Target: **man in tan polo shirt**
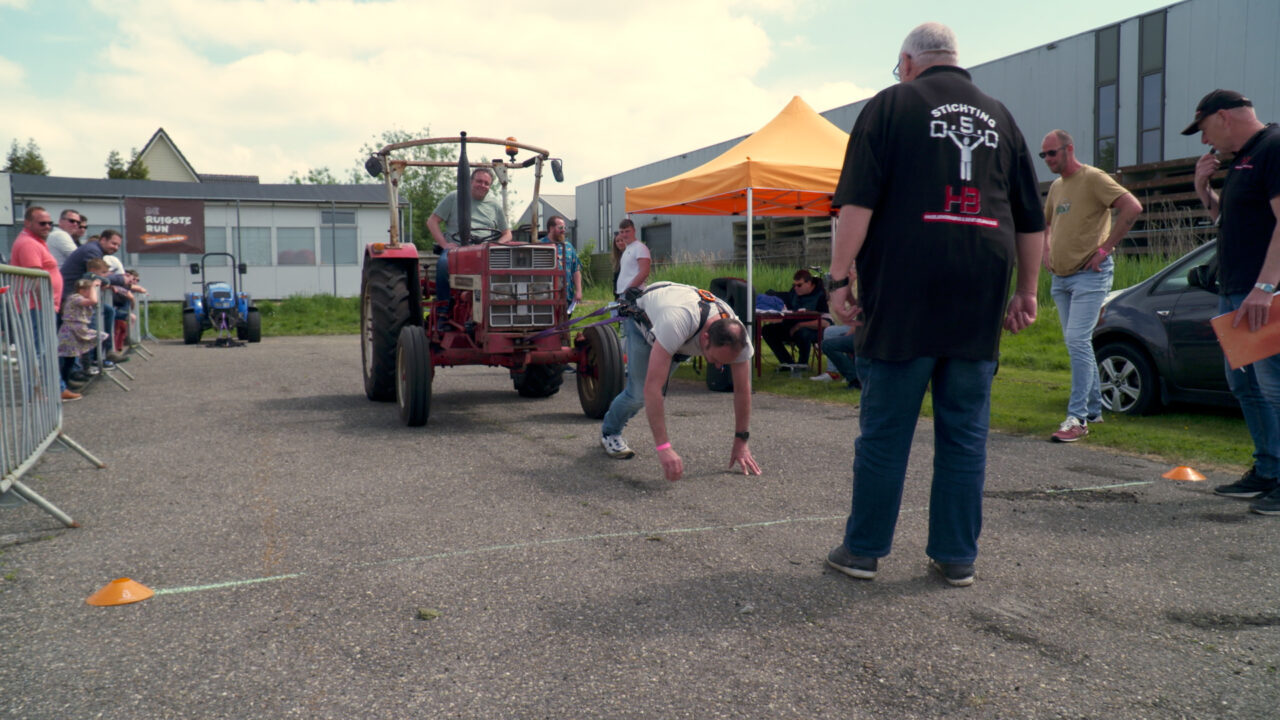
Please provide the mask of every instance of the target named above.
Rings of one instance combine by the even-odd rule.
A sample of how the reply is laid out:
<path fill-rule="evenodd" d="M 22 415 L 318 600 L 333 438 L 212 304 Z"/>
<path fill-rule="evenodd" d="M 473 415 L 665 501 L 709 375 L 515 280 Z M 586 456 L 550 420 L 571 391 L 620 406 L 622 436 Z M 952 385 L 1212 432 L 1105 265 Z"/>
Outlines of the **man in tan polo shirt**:
<path fill-rule="evenodd" d="M 1103 170 L 1081 163 L 1075 158 L 1072 137 L 1063 130 L 1054 130 L 1045 137 L 1039 155 L 1059 178 L 1052 183 L 1046 200 L 1043 263 L 1052 274 L 1051 294 L 1057 307 L 1065 343 L 1070 357 L 1072 382 L 1066 418 L 1050 439 L 1059 442 L 1074 442 L 1088 435 L 1088 423 L 1102 422 L 1100 377 L 1092 344 L 1092 335 L 1102 303 L 1112 287 L 1114 260 L 1111 255 L 1142 211 L 1141 203 Z M 1111 216 L 1113 208 L 1118 211 L 1114 223 Z"/>

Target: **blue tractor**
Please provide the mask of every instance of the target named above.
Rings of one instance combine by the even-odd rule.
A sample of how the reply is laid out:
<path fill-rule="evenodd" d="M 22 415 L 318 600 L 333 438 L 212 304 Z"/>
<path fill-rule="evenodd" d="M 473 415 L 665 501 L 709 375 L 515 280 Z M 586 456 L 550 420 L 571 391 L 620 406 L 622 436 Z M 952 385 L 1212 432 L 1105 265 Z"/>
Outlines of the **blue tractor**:
<path fill-rule="evenodd" d="M 239 291 L 239 275 L 247 273 L 247 266 L 243 262 L 236 266 L 234 256 L 228 252 L 204 253 L 199 263 L 190 263 L 190 274 L 201 276 L 200 285 L 202 291 L 186 293 L 184 297 L 183 318 L 183 338 L 185 344 L 195 344 L 199 342 L 204 331 L 212 329 L 217 333 L 215 343 L 221 345 L 235 344 L 230 334 L 234 328 L 237 340 L 255 343 L 261 341 L 261 323 L 259 311 L 253 304 L 248 294 Z M 217 281 L 208 281 L 206 273 L 209 258 L 227 257 L 231 271 L 231 282 Z"/>

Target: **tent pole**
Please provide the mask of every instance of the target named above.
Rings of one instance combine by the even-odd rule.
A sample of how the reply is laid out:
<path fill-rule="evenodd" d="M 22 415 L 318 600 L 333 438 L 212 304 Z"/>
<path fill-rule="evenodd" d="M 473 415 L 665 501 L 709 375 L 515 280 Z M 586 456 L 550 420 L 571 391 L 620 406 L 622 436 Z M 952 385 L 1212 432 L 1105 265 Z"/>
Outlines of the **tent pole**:
<path fill-rule="evenodd" d="M 747 186 L 747 214 L 746 248 L 747 266 L 747 312 L 746 325 L 748 332 L 754 332 L 755 319 L 754 314 L 753 265 L 753 187 Z M 754 383 L 753 373 L 747 372 L 751 383 Z M 760 348 L 752 348 L 755 353 L 761 352 Z"/>

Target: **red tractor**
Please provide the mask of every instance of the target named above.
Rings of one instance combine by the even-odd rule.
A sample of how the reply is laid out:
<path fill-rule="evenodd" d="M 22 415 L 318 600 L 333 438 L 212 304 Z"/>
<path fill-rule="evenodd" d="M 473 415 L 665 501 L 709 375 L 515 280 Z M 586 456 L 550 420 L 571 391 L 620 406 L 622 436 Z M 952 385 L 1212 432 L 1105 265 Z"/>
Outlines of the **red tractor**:
<path fill-rule="evenodd" d="M 557 181 L 562 181 L 561 164 L 546 151 L 511 139 L 468 138 L 463 132 L 459 137 L 423 139 L 387 145 L 369 157 L 365 169 L 386 181 L 390 214 L 389 242 L 368 244 L 363 260 L 361 287 L 361 332 L 364 385 L 369 400 L 396 400 L 402 421 L 411 426 L 426 425 L 430 414 L 432 384 L 436 368 L 460 365 L 484 365 L 509 368 L 515 390 L 523 397 L 542 398 L 554 395 L 561 387 L 566 364 L 575 364 L 580 403 L 586 416 L 601 419 L 625 382 L 625 366 L 619 340 L 608 323 L 572 328 L 566 290 L 566 276 L 554 243 L 496 243 L 501 232 L 491 228 L 470 228 L 468 143 L 502 146 L 508 159 L 479 163 L 475 167 L 492 168 L 500 180 L 505 201 L 507 169 L 535 168 L 532 228 L 538 228 L 537 201 L 544 162 L 549 161 Z M 450 304 L 433 298 L 436 283 L 421 271 L 416 246 L 403 242 L 397 189 L 406 167 L 426 167 L 457 166 L 459 230 L 452 239 L 463 246 L 449 252 Z M 458 144 L 458 161 L 409 160 L 392 157 L 396 151 L 431 144 Z M 533 155 L 518 162 L 521 150 Z"/>

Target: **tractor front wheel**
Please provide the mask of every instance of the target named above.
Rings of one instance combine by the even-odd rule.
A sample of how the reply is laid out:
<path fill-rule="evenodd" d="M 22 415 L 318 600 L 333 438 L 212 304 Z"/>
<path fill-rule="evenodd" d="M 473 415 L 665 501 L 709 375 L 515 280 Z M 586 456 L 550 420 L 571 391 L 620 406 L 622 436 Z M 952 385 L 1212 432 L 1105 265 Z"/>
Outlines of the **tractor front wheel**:
<path fill-rule="evenodd" d="M 513 386 L 521 397 L 534 398 L 544 398 L 552 396 L 558 392 L 563 382 L 563 374 L 565 366 L 561 364 L 543 364 L 539 365 L 527 365 L 523 371 L 512 371 Z"/>
<path fill-rule="evenodd" d="M 361 294 L 361 346 L 364 383 L 367 397 L 371 400 L 386 401 L 394 399 L 396 394 L 396 354 L 397 340 L 402 328 L 411 323 L 410 291 L 406 272 L 398 265 L 388 262 L 367 259 L 363 272 Z"/>
<path fill-rule="evenodd" d="M 184 344 L 191 345 L 199 342 L 202 334 L 202 330 L 200 322 L 193 309 L 184 309 L 182 322 L 183 328 L 183 338 Z"/>
<path fill-rule="evenodd" d="M 616 396 L 622 391 L 625 381 L 625 369 L 620 342 L 613 330 L 604 326 L 587 327 L 583 336 L 582 359 L 577 366 L 577 383 L 580 402 L 585 415 L 593 419 L 602 419 Z"/>
<path fill-rule="evenodd" d="M 402 421 L 409 426 L 421 426 L 427 423 L 430 411 L 431 391 L 434 372 L 429 346 L 423 328 L 418 326 L 406 326 L 401 329 L 396 354 L 396 397 Z"/>

